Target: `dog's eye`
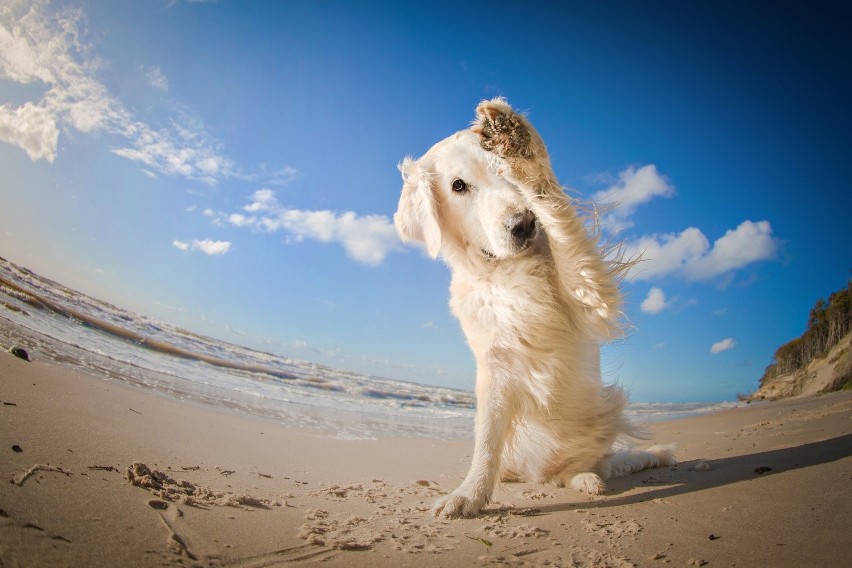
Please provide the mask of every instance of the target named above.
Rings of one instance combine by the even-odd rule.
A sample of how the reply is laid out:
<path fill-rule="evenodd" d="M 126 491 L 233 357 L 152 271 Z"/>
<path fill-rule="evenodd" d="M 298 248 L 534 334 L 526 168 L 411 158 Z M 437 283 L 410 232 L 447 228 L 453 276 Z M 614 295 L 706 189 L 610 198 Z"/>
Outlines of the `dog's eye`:
<path fill-rule="evenodd" d="M 468 188 L 467 184 L 463 180 L 456 178 L 452 183 L 452 190 L 455 192 L 465 192 Z"/>

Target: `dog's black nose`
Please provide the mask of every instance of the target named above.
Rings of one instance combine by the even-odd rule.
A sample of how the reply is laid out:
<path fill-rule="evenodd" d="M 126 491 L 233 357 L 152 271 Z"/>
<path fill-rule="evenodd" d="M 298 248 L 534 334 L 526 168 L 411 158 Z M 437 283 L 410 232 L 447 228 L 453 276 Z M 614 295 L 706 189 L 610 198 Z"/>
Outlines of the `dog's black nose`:
<path fill-rule="evenodd" d="M 520 245 L 523 244 L 533 236 L 536 225 L 536 216 L 528 210 L 521 213 L 516 214 L 509 218 L 506 224 L 516 243 Z"/>

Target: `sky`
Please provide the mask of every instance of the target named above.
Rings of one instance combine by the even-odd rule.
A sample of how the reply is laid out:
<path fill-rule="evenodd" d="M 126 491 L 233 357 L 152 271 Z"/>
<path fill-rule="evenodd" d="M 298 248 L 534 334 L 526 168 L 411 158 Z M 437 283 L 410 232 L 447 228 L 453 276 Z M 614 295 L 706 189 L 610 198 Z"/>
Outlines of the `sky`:
<path fill-rule="evenodd" d="M 852 269 L 852 193 L 848 184 L 852 150 L 852 11 L 841 2 L 483 2 L 213 1 L 119 0 L 112 2 L 2 0 L 0 18 L 0 256 L 99 299 L 213 337 L 286 356 L 395 379 L 472 389 L 475 367 L 461 331 L 447 309 L 449 269 L 417 247 L 402 246 L 392 222 L 402 184 L 396 166 L 407 154 L 418 158 L 435 142 L 470 124 L 478 101 L 502 95 L 527 115 L 546 141 L 559 181 L 577 198 L 613 204 L 603 218 L 605 232 L 645 258 L 624 283 L 628 335 L 603 349 L 604 380 L 623 384 L 636 402 L 722 401 L 753 390 L 776 348 L 803 332 L 812 304 L 845 285 Z"/>

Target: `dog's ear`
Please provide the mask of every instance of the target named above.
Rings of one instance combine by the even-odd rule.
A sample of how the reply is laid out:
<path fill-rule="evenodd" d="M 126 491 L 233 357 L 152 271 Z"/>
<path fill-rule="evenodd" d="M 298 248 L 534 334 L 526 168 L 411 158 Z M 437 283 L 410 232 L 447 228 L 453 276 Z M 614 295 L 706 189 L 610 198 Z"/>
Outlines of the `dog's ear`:
<path fill-rule="evenodd" d="M 423 244 L 431 257 L 436 258 L 441 250 L 442 238 L 433 184 L 428 172 L 424 172 L 422 166 L 416 161 L 406 157 L 398 167 L 402 175 L 403 186 L 397 212 L 394 216 L 394 222 L 401 239 L 406 242 L 411 241 Z"/>

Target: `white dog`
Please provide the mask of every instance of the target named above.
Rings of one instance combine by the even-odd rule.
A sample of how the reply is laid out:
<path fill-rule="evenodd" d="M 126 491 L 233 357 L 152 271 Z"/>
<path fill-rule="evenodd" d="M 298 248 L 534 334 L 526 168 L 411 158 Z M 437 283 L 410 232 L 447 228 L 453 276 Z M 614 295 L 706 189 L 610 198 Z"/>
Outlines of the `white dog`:
<path fill-rule="evenodd" d="M 476 515 L 491 497 L 498 476 L 505 481 L 549 482 L 598 495 L 604 488 L 604 479 L 675 462 L 670 449 L 656 446 L 648 449 L 612 451 L 615 440 L 639 434 L 622 414 L 627 398 L 620 387 L 602 385 L 598 345 L 620 333 L 620 295 L 617 281 L 626 264 L 604 260 L 597 237 L 591 234 L 554 176 L 544 143 L 525 117 L 515 113 L 503 98 L 480 103 L 473 126 L 437 143 L 420 160 L 405 159 L 400 166 L 404 182 L 395 224 L 403 240 L 422 243 L 433 258 L 442 255 L 451 269 L 450 306 L 461 325 L 477 362 L 475 447 L 469 473 L 458 488 L 435 503 L 434 514 L 452 517 Z"/>

